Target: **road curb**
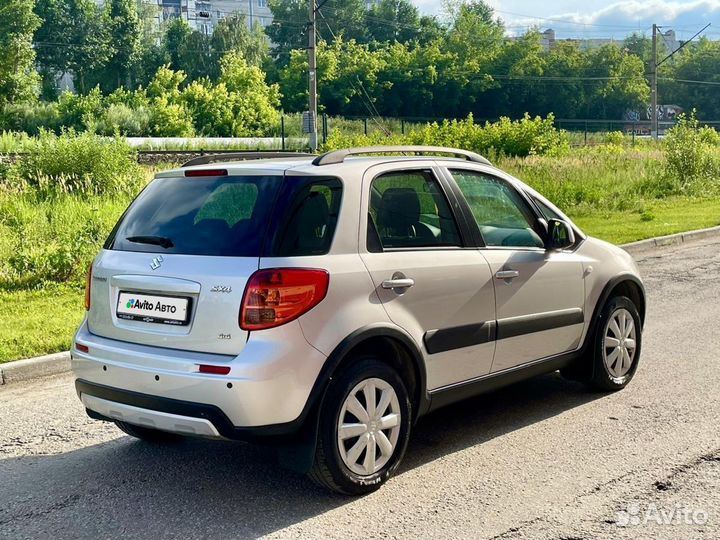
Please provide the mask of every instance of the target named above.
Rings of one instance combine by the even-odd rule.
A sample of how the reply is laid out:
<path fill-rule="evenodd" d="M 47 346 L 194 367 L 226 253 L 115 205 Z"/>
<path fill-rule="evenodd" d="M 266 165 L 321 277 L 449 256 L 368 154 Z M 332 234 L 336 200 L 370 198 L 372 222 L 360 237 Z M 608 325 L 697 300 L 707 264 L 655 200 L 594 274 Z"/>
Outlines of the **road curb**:
<path fill-rule="evenodd" d="M 0 364 L 0 385 L 28 380 L 62 373 L 70 371 L 70 353 L 66 351 L 54 354 Z M 675 245 L 716 235 L 720 235 L 720 226 L 653 238 L 625 244 L 620 246 L 632 255 L 644 254 L 655 248 Z"/>
<path fill-rule="evenodd" d="M 658 247 L 662 247 L 680 244 L 691 241 L 718 235 L 720 235 L 720 226 L 692 231 L 657 237 L 630 243 L 621 246 L 624 250 L 633 255 L 643 253 Z"/>
<path fill-rule="evenodd" d="M 29 380 L 42 377 L 63 373 L 70 370 L 70 352 L 61 352 L 44 356 L 16 361 L 0 364 L 0 385 Z"/>

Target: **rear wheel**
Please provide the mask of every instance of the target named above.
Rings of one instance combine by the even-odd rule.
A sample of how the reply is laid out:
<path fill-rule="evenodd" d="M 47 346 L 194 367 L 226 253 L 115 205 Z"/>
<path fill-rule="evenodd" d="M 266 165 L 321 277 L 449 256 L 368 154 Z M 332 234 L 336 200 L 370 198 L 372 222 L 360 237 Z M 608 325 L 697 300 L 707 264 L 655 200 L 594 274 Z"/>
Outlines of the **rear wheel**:
<path fill-rule="evenodd" d="M 134 425 L 119 421 L 114 421 L 118 428 L 128 435 L 141 440 L 157 444 L 162 444 L 178 442 L 184 438 L 181 435 L 145 427 Z"/>
<path fill-rule="evenodd" d="M 313 467 L 309 475 L 311 479 L 322 486 L 337 492 L 347 494 L 364 494 L 378 489 L 397 469 L 406 449 L 410 430 L 411 406 L 407 390 L 399 374 L 386 364 L 373 357 L 364 357 L 331 382 L 320 412 L 318 440 Z"/>

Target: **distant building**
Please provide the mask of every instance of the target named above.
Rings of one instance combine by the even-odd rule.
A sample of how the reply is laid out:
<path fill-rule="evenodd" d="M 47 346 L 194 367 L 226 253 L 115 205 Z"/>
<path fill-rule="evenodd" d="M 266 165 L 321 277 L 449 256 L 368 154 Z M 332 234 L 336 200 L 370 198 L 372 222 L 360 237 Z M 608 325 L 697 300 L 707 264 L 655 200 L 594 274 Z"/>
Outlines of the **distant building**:
<path fill-rule="evenodd" d="M 173 18 L 181 18 L 187 21 L 192 28 L 208 35 L 212 34 L 219 21 L 225 17 L 237 14 L 244 14 L 249 28 L 257 24 L 265 27 L 271 24 L 273 17 L 272 11 L 268 8 L 268 0 L 137 0 L 159 6 L 159 22 L 164 22 Z"/>
<path fill-rule="evenodd" d="M 540 33 L 541 43 L 545 50 L 550 50 L 555 47 L 558 43 L 570 43 L 576 45 L 580 50 L 585 51 L 599 48 L 609 44 L 615 44 L 622 45 L 625 39 L 603 38 L 573 38 L 557 39 L 554 29 L 547 29 Z M 683 42 L 677 39 L 675 31 L 671 29 L 662 33 L 660 37 L 660 42 L 665 44 L 666 49 L 670 52 L 674 52 L 682 46 Z"/>

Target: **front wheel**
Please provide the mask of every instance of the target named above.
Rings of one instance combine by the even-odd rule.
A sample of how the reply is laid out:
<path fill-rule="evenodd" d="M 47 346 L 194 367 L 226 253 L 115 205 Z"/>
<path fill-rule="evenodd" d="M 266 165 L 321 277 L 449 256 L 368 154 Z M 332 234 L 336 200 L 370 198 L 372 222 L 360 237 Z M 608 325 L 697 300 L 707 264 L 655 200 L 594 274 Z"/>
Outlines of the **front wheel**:
<path fill-rule="evenodd" d="M 396 471 L 405 452 L 410 432 L 411 406 L 407 390 L 399 374 L 386 364 L 373 357 L 363 357 L 332 381 L 320 411 L 318 441 L 313 467 L 309 474 L 310 478 L 321 486 L 340 493 L 355 495 L 368 493 L 377 489 Z"/>
<path fill-rule="evenodd" d="M 597 389 L 604 391 L 615 391 L 624 388 L 633 377 L 637 369 L 640 356 L 642 340 L 642 330 L 640 318 L 636 307 L 629 298 L 622 296 L 611 298 L 601 311 L 593 346 L 593 369 L 590 384 Z"/>

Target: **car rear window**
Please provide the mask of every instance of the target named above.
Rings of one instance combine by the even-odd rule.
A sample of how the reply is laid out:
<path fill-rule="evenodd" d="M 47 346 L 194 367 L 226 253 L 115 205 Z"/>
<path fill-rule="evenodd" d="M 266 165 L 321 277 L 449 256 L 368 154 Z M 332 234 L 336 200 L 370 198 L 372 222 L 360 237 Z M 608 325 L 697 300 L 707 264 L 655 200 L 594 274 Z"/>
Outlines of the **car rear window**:
<path fill-rule="evenodd" d="M 150 183 L 127 210 L 106 243 L 106 249 L 125 251 L 223 256 L 259 256 L 275 201 L 283 182 L 283 176 L 222 176 L 224 177 L 159 178 Z"/>

